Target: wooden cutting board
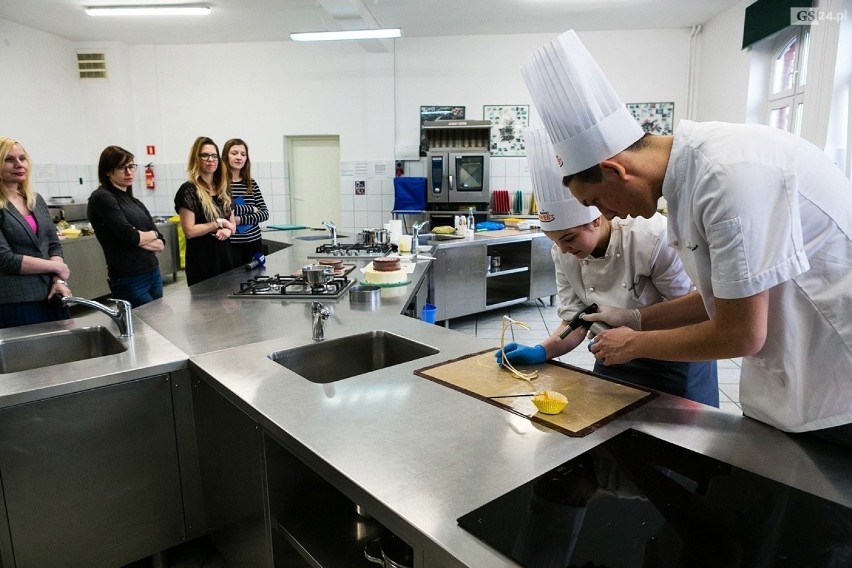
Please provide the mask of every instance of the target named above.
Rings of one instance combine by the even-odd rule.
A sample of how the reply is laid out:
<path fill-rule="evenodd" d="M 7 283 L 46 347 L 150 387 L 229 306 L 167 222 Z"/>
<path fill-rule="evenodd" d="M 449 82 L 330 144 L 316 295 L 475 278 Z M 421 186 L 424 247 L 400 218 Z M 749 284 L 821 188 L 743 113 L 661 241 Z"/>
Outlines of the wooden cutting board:
<path fill-rule="evenodd" d="M 657 393 L 608 379 L 552 360 L 540 365 L 516 367 L 521 372 L 539 371 L 538 377 L 530 382 L 515 378 L 509 371 L 497 366 L 494 355 L 496 347 L 487 351 L 476 353 L 415 371 L 415 375 L 434 381 L 524 417 L 569 436 L 582 437 L 619 416 L 655 398 Z M 539 392 L 545 390 L 555 390 L 567 396 L 568 404 L 560 414 L 549 415 L 538 412 L 530 397 L 496 398 L 490 397 Z"/>

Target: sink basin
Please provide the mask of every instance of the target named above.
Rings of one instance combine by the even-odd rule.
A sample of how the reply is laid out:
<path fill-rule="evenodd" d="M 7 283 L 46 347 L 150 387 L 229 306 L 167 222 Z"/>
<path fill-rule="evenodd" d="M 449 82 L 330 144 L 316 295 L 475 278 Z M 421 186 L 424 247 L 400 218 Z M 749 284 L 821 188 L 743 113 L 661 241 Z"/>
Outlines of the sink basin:
<path fill-rule="evenodd" d="M 331 240 L 330 236 L 326 234 L 321 235 L 313 235 L 294 237 L 295 239 L 300 240 L 310 241 L 325 240 Z M 338 239 L 349 238 L 345 235 L 338 235 Z"/>
<path fill-rule="evenodd" d="M 0 374 L 4 374 L 23 371 L 65 363 L 120 353 L 126 351 L 127 347 L 120 341 L 105 327 L 94 326 L 85 328 L 44 333 L 25 337 L 0 340 Z"/>
<path fill-rule="evenodd" d="M 292 349 L 275 352 L 268 355 L 270 359 L 314 383 L 329 383 L 425 357 L 440 352 L 434 348 L 386 331 L 374 331 L 346 337 L 312 344 Z"/>

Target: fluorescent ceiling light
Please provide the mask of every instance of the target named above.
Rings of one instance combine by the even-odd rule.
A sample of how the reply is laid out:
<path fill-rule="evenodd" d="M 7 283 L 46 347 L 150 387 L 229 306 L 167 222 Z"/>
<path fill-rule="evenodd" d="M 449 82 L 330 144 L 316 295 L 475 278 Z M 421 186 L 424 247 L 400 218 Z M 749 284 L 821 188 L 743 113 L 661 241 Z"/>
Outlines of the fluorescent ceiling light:
<path fill-rule="evenodd" d="M 186 5 L 162 5 L 160 6 L 104 6 L 90 7 L 86 8 L 86 14 L 90 16 L 157 16 L 208 15 L 212 12 L 210 6 Z"/>
<path fill-rule="evenodd" d="M 359 30 L 337 31 L 295 33 L 291 33 L 290 38 L 295 41 L 319 41 L 342 40 L 353 39 L 357 40 L 362 39 L 384 39 L 401 37 L 401 31 L 398 27 L 393 29 L 379 29 Z"/>

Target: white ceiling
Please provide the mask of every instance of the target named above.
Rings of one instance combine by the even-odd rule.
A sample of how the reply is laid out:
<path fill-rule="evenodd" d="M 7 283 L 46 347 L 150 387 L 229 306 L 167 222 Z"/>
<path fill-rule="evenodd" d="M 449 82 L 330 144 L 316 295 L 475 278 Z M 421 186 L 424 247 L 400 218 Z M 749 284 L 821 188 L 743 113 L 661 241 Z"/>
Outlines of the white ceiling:
<path fill-rule="evenodd" d="M 704 23 L 741 0 L 18 0 L 0 0 L 0 18 L 53 34 L 77 42 L 119 41 L 128 44 L 220 43 L 288 40 L 289 32 L 372 27 L 400 27 L 404 37 L 531 33 L 557 33 L 567 29 L 590 30 L 685 28 Z M 84 8 L 88 6 L 111 5 L 182 4 L 188 3 L 210 5 L 213 9 L 212 15 L 204 17 L 93 18 L 85 15 Z"/>

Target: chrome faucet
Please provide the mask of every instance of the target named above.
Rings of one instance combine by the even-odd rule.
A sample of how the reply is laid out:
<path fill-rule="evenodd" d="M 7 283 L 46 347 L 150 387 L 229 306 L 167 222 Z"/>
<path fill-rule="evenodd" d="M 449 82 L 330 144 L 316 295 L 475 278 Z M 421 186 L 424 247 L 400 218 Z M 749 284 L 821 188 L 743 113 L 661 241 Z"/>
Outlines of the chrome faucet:
<path fill-rule="evenodd" d="M 336 246 L 338 244 L 337 239 L 337 230 L 336 226 L 333 222 L 329 221 L 322 221 L 321 223 L 328 229 L 331 235 L 332 242 L 331 243 L 332 246 Z"/>
<path fill-rule="evenodd" d="M 62 303 L 63 307 L 67 307 L 73 304 L 80 304 L 100 311 L 109 316 L 117 325 L 121 337 L 129 337 L 133 335 L 133 329 L 131 307 L 130 301 L 109 298 L 117 304 L 114 310 L 96 301 L 78 297 L 69 296 L 62 298 Z"/>
<path fill-rule="evenodd" d="M 429 224 L 429 220 L 426 220 L 421 222 L 412 224 L 412 235 L 411 254 L 412 256 L 416 255 L 418 250 L 419 238 L 420 230 L 425 226 Z"/>
<path fill-rule="evenodd" d="M 317 341 L 322 341 L 325 339 L 324 332 L 324 322 L 330 317 L 330 310 L 321 303 L 313 300 L 311 304 L 312 322 L 312 340 Z"/>

